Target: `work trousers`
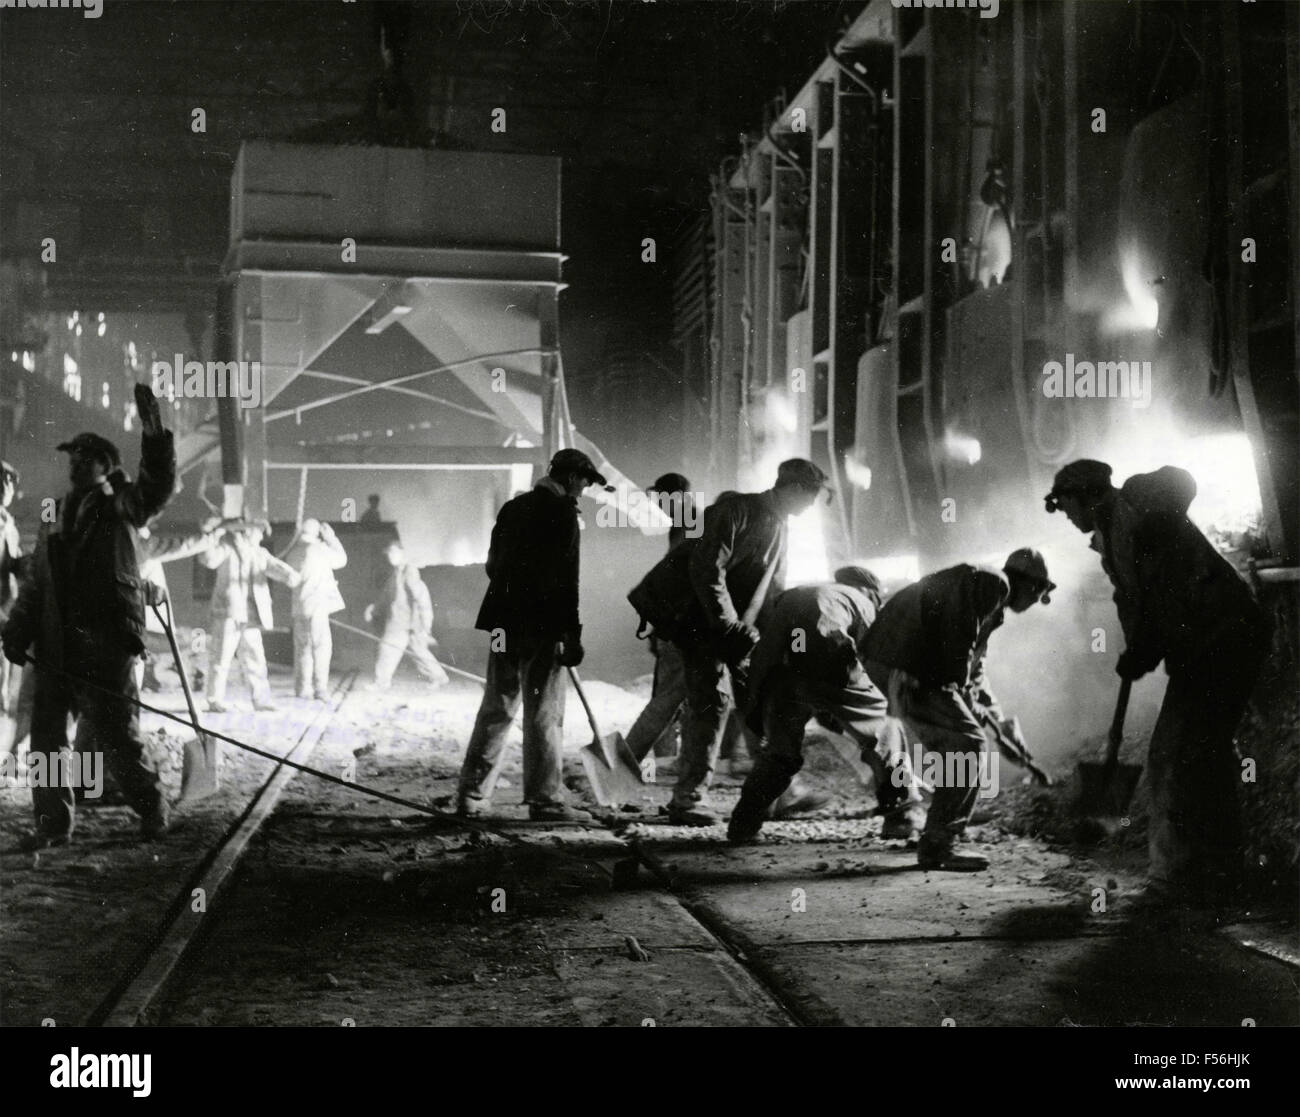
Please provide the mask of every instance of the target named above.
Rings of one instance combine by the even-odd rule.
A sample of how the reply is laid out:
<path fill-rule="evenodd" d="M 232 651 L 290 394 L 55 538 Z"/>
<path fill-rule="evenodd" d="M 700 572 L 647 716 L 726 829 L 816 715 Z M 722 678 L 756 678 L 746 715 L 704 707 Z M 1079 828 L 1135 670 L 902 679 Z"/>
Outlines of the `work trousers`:
<path fill-rule="evenodd" d="M 394 674 L 404 653 L 409 654 L 417 669 L 424 678 L 440 684 L 448 681 L 448 674 L 429 649 L 428 637 L 423 633 L 409 630 L 403 626 L 394 626 L 383 629 L 375 663 L 375 685 L 383 690 L 391 686 Z"/>
<path fill-rule="evenodd" d="M 718 760 L 728 717 L 735 704 L 732 676 L 727 666 L 706 648 L 693 642 L 677 645 L 682 657 L 686 691 L 686 704 L 682 733 L 682 745 L 677 766 L 677 780 L 670 805 L 681 809 L 708 805 L 709 789 Z"/>
<path fill-rule="evenodd" d="M 212 660 L 214 664 L 210 698 L 217 702 L 225 702 L 230 669 L 237 654 L 238 654 L 255 703 L 260 704 L 270 700 L 270 689 L 261 630 L 257 625 L 226 618 L 215 625 L 216 646 L 212 653 Z"/>
<path fill-rule="evenodd" d="M 906 735 L 901 722 L 889 715 L 887 699 L 865 674 L 851 685 L 841 686 L 803 678 L 783 668 L 771 673 L 762 696 L 762 715 L 765 744 L 743 786 L 737 815 L 758 820 L 765 817 L 771 804 L 786 790 L 803 765 L 803 748 L 807 722 L 815 717 L 830 729 L 845 734 L 860 748 L 860 759 L 870 769 L 879 808 L 884 811 L 921 802 L 906 749 Z"/>
<path fill-rule="evenodd" d="M 876 687 L 888 696 L 889 713 L 902 719 L 908 730 L 927 751 L 941 754 L 944 773 L 962 773 L 973 777 L 980 772 L 986 747 L 984 731 L 959 687 L 955 685 L 927 686 L 899 671 L 875 662 L 867 662 L 866 669 Z M 923 847 L 940 852 L 950 849 L 969 821 L 980 789 L 978 778 L 942 779 L 934 791 L 921 841 Z"/>
<path fill-rule="evenodd" d="M 1190 894 L 1213 895 L 1236 879 L 1241 835 L 1238 795 L 1242 771 L 1232 740 L 1247 705 L 1262 660 L 1263 648 L 1243 649 L 1229 670 L 1210 676 L 1171 675 L 1149 745 L 1147 775 L 1150 803 L 1149 838 L 1149 876 L 1155 881 Z"/>
<path fill-rule="evenodd" d="M 490 652 L 485 689 L 460 775 L 459 794 L 466 801 L 489 800 L 494 789 L 500 761 L 514 716 L 523 704 L 523 798 L 529 804 L 562 803 L 562 749 L 565 694 L 562 669 L 556 660 L 557 638 L 506 634 L 505 650 Z"/>
<path fill-rule="evenodd" d="M 686 698 L 686 679 L 682 654 L 674 643 L 656 640 L 655 645 L 656 663 L 652 696 L 628 731 L 626 741 L 634 757 L 640 762 L 653 750 L 656 756 L 672 756 L 675 752 L 672 736 L 679 721 Z"/>
<path fill-rule="evenodd" d="M 295 678 L 295 690 L 299 697 L 323 696 L 328 692 L 330 667 L 332 655 L 332 638 L 329 613 L 323 610 L 313 614 L 294 616 L 293 623 Z"/>
<path fill-rule="evenodd" d="M 67 725 L 70 712 L 77 717 L 75 748 L 82 753 L 102 752 L 105 767 L 132 808 L 143 818 L 166 816 L 166 803 L 156 762 L 140 733 L 134 655 L 113 654 L 96 656 L 90 661 L 71 658 L 65 669 L 81 681 L 74 682 L 63 676 L 37 670 L 30 753 L 46 755 L 47 772 L 67 772 L 71 769 Z M 72 835 L 75 823 L 75 790 L 69 786 L 33 788 L 33 805 L 38 832 L 46 836 Z"/>

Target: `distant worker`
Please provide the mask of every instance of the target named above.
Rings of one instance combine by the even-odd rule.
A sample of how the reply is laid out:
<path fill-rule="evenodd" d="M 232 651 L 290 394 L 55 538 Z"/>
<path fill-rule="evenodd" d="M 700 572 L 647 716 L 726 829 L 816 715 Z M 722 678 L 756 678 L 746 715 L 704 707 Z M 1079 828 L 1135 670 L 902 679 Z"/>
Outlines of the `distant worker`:
<path fill-rule="evenodd" d="M 754 839 L 771 809 L 803 765 L 804 734 L 809 720 L 816 717 L 831 729 L 847 734 L 860 748 L 861 758 L 873 775 L 878 808 L 886 817 L 884 838 L 911 838 L 919 820 L 920 793 L 912 777 L 902 724 L 888 713 L 888 700 L 865 673 L 860 656 L 881 601 L 880 583 L 871 572 L 855 566 L 836 570 L 834 584 L 796 587 L 782 593 L 761 626 L 761 637 L 750 663 L 747 685 L 750 719 L 756 721 L 766 742 L 745 782 L 727 831 L 733 843 Z"/>
<path fill-rule="evenodd" d="M 226 693 L 230 669 L 238 653 L 257 711 L 272 711 L 278 708 L 272 700 L 261 631 L 274 625 L 268 577 L 294 588 L 300 579 L 294 569 L 260 545 L 270 526 L 264 520 L 240 525 L 227 530 L 218 544 L 201 555 L 198 561 L 217 572 L 211 607 L 211 636 L 216 645 L 210 656 L 214 663 L 208 709 L 213 712 L 227 712 Z"/>
<path fill-rule="evenodd" d="M 553 456 L 547 475 L 529 492 L 516 496 L 502 506 L 493 529 L 486 569 L 490 581 L 475 626 L 491 634 L 486 687 L 460 775 L 458 812 L 471 818 L 489 811 L 497 763 L 516 712 L 523 703 L 523 795 L 533 821 L 590 821 L 589 813 L 567 805 L 562 782 L 562 745 L 565 689 L 562 669 L 580 665 L 584 655 L 579 614 L 580 525 L 577 499 L 589 485 L 611 488 L 587 455 L 575 449 L 562 449 Z"/>
<path fill-rule="evenodd" d="M 380 494 L 370 494 L 367 499 L 368 506 L 359 519 L 359 524 L 370 527 L 378 526 L 383 522 L 379 507 L 381 499 Z"/>
<path fill-rule="evenodd" d="M 1048 603 L 1054 587 L 1041 554 L 1024 547 L 1011 554 L 1000 571 L 963 563 L 937 571 L 899 590 L 884 604 L 866 637 L 863 653 L 868 676 L 889 699 L 891 715 L 901 716 L 910 732 L 931 752 L 943 755 L 943 765 L 919 844 L 918 863 L 921 868 L 954 871 L 981 871 L 989 866 L 982 855 L 955 853 L 954 846 L 969 820 L 985 774 L 986 740 L 984 728 L 992 720 L 1006 720 L 987 684 L 984 666 L 990 635 L 1003 624 L 1007 609 L 1020 614 L 1038 602 Z"/>
<path fill-rule="evenodd" d="M 8 509 L 16 496 L 19 473 L 6 461 L 0 461 L 0 627 L 5 621 L 19 590 L 17 576 L 21 554 L 21 543 L 16 521 Z M 11 684 L 11 664 L 7 658 L 0 657 L 0 713 L 7 713 L 9 709 L 9 695 Z"/>
<path fill-rule="evenodd" d="M 734 693 L 743 689 L 744 667 L 757 642 L 765 611 L 783 591 L 788 532 L 786 518 L 806 511 L 827 487 L 825 473 L 811 461 L 792 459 L 780 464 L 774 488 L 761 493 L 728 495 L 705 511 L 702 535 L 689 546 L 667 554 L 629 596 L 643 620 L 674 641 L 683 657 L 687 690 L 687 714 L 675 788 L 666 814 L 674 825 L 709 826 L 721 821 L 708 802 L 709 787 L 715 770 Z M 744 623 L 745 611 L 753 613 L 755 624 Z"/>
<path fill-rule="evenodd" d="M 158 533 L 153 522 L 139 529 L 137 541 L 140 577 L 151 603 L 169 599 L 164 564 L 206 553 L 221 541 L 220 518 L 212 517 L 205 521 L 199 531 L 184 535 L 166 535 Z M 155 659 L 159 656 L 171 658 L 170 642 L 165 639 L 165 631 L 153 609 L 148 607 L 145 615 L 147 652 L 144 658 L 141 690 L 160 691 L 161 685 L 156 673 Z M 178 637 L 178 646 L 185 647 Z"/>
<path fill-rule="evenodd" d="M 429 592 L 416 566 L 406 561 L 404 549 L 399 541 L 391 540 L 383 552 L 390 567 L 381 588 L 378 601 L 365 607 L 364 620 L 379 632 L 379 643 L 374 671 L 374 688 L 383 692 L 391 687 L 393 677 L 403 655 L 409 655 L 416 668 L 425 679 L 441 687 L 449 681 L 447 673 L 429 648 L 432 642 L 433 607 Z"/>
<path fill-rule="evenodd" d="M 686 698 L 685 672 L 681 654 L 675 644 L 652 633 L 649 637 L 650 649 L 655 658 L 655 665 L 651 698 L 627 732 L 626 741 L 633 756 L 640 762 L 653 750 L 657 759 L 663 762 L 674 761 L 681 714 Z M 681 473 L 667 473 L 658 478 L 647 491 L 647 495 L 672 521 L 667 538 L 670 553 L 688 538 L 688 530 L 697 526 L 697 514 L 689 480 Z"/>
<path fill-rule="evenodd" d="M 69 712 L 77 714 L 77 747 L 83 756 L 101 752 L 112 778 L 140 819 L 144 839 L 158 838 L 168 829 L 168 808 L 157 766 L 139 729 L 135 661 L 143 649 L 145 602 L 139 578 L 136 533 L 170 498 L 175 484 L 176 460 L 172 433 L 163 427 L 158 400 L 147 385 L 140 384 L 133 393 L 142 429 L 140 470 L 134 482 L 125 475 L 116 445 L 89 431 L 57 446 L 68 453 L 70 490 L 56 505 L 54 522 L 41 526 L 29 577 L 25 577 L 0 636 L 6 658 L 21 666 L 34 648 L 35 691 L 30 753 L 44 756 L 48 769 L 63 776 L 32 790 L 36 829 L 26 845 L 37 848 L 66 844 L 73 835 L 76 794 L 67 773 L 74 769 L 66 731 Z"/>
<path fill-rule="evenodd" d="M 301 698 L 328 699 L 332 644 L 330 616 L 346 607 L 333 572 L 347 565 L 347 554 L 330 525 L 314 518 L 306 518 L 284 558 L 298 572 L 299 582 L 294 588 L 292 606 L 296 695 Z"/>
<path fill-rule="evenodd" d="M 1248 585 L 1186 515 L 1197 486 L 1188 472 L 1171 466 L 1129 478 L 1119 490 L 1111 484 L 1111 466 L 1085 458 L 1061 468 L 1045 501 L 1048 512 L 1062 510 L 1077 529 L 1088 534 L 1115 589 L 1114 597 L 1126 645 L 1115 668 L 1122 680 L 1138 680 L 1164 662 L 1169 681 L 1148 748 L 1147 775 L 1150 790 L 1149 875 L 1153 898 L 1215 903 L 1228 899 L 1239 873 L 1240 825 L 1237 791 L 1241 772 L 1232 742 L 1270 646 L 1271 622 Z"/>

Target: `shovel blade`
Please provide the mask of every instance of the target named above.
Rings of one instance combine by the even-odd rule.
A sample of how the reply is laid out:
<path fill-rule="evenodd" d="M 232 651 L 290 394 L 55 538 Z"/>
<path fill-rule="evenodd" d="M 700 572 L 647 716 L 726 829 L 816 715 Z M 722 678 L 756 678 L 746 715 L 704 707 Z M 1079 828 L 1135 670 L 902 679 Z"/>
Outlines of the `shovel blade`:
<path fill-rule="evenodd" d="M 1083 813 L 1091 816 L 1104 817 L 1122 816 L 1126 813 L 1142 770 L 1140 765 L 1118 763 L 1108 770 L 1103 762 L 1081 762 L 1078 767 L 1081 791 L 1080 806 Z"/>
<path fill-rule="evenodd" d="M 179 802 L 191 802 L 205 798 L 219 791 L 216 742 L 206 737 L 196 738 L 187 740 L 183 747 L 182 782 Z"/>
<path fill-rule="evenodd" d="M 618 743 L 607 738 L 594 741 L 580 751 L 580 758 L 596 799 L 601 806 L 617 808 L 639 795 L 643 784 L 640 767 L 633 761 L 624 744 L 621 750 L 617 747 Z"/>

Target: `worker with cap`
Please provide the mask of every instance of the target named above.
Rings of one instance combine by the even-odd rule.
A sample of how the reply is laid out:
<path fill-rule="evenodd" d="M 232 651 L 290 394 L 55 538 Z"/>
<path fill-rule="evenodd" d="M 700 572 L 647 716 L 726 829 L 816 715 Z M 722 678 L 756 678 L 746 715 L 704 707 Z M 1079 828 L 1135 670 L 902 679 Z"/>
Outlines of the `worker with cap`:
<path fill-rule="evenodd" d="M 808 721 L 813 718 L 853 739 L 872 775 L 879 810 L 886 816 L 882 837 L 912 838 L 921 814 L 921 795 L 913 778 L 902 723 L 889 715 L 887 698 L 868 677 L 861 663 L 861 650 L 881 603 L 881 584 L 869 570 L 851 566 L 838 569 L 831 584 L 794 587 L 781 594 L 760 627 L 760 639 L 751 660 L 747 685 L 747 716 L 765 742 L 746 781 L 728 828 L 728 839 L 741 844 L 755 838 L 772 807 L 802 767 L 804 735 Z"/>
<path fill-rule="evenodd" d="M 577 449 L 562 449 L 552 457 L 547 475 L 530 491 L 512 498 L 501 508 L 493 528 L 486 567 L 489 583 L 475 626 L 491 634 L 485 689 L 460 775 L 457 811 L 468 818 L 488 812 L 500 758 L 516 710 L 523 704 L 523 796 L 533 821 L 588 821 L 591 815 L 566 804 L 562 782 L 563 668 L 579 666 L 584 656 L 579 611 L 579 515 L 577 499 L 590 485 L 613 491 L 589 457 Z"/>
<path fill-rule="evenodd" d="M 7 461 L 0 460 L 0 627 L 4 623 L 17 593 L 19 560 L 22 556 L 20 537 L 16 520 L 8 510 L 17 493 L 19 474 Z M 0 656 L 0 713 L 8 713 L 11 670 L 10 661 Z"/>
<path fill-rule="evenodd" d="M 70 490 L 56 505 L 54 521 L 41 527 L 29 577 L 25 578 L 0 636 L 6 658 L 21 665 L 33 648 L 37 675 L 30 752 L 46 756 L 49 771 L 68 773 L 67 717 L 71 711 L 78 717 L 77 746 L 82 751 L 101 751 L 107 768 L 140 820 L 145 839 L 160 837 L 168 827 L 168 809 L 156 764 L 139 730 L 135 661 L 144 648 L 145 598 L 139 573 L 137 531 L 168 502 L 175 486 L 176 462 L 172 433 L 163 428 L 158 401 L 148 385 L 135 386 L 135 402 L 142 426 L 142 451 L 138 477 L 132 482 L 122 470 L 119 452 L 112 442 L 92 432 L 83 433 L 57 447 L 68 453 Z M 32 788 L 37 830 L 28 843 L 36 848 L 64 844 L 72 837 L 75 820 L 75 791 L 63 777 L 52 786 Z"/>
<path fill-rule="evenodd" d="M 376 601 L 366 606 L 363 617 L 378 633 L 378 645 L 374 670 L 373 690 L 383 692 L 391 687 L 394 674 L 404 655 L 408 657 L 422 677 L 435 686 L 443 686 L 449 682 L 448 674 L 431 650 L 434 609 L 431 596 L 416 564 L 408 561 L 400 540 L 391 539 L 383 549 L 387 567 Z"/>
<path fill-rule="evenodd" d="M 1271 622 L 1246 582 L 1191 521 L 1186 512 L 1196 493 L 1196 482 L 1188 472 L 1171 466 L 1129 478 L 1120 489 L 1111 485 L 1111 467 L 1095 460 L 1078 460 L 1060 469 L 1045 500 L 1047 512 L 1063 511 L 1074 526 L 1088 535 L 1110 580 L 1126 644 L 1115 668 L 1122 679 L 1138 680 L 1164 662 L 1169 681 L 1148 749 L 1147 776 L 1150 797 L 1149 876 L 1153 898 L 1216 903 L 1229 897 L 1239 872 L 1240 824 L 1237 790 L 1240 771 L 1232 742 L 1271 644 Z"/>
<path fill-rule="evenodd" d="M 704 514 L 702 533 L 679 563 L 671 552 L 630 596 L 664 602 L 673 619 L 666 629 L 682 654 L 686 677 L 687 709 L 676 784 L 666 812 L 671 824 L 708 827 L 721 820 L 709 803 L 709 789 L 718 760 L 725 727 L 738 690 L 743 692 L 746 664 L 759 639 L 759 628 L 767 610 L 783 590 L 788 536 L 787 518 L 805 512 L 828 488 L 826 474 L 810 460 L 792 459 L 780 463 L 774 487 L 761 493 L 736 493 L 714 503 Z M 754 613 L 754 624 L 745 623 L 741 616 Z"/>
<path fill-rule="evenodd" d="M 1001 571 L 963 563 L 930 574 L 896 592 L 881 609 L 861 648 L 867 675 L 888 698 L 890 713 L 900 717 L 925 749 L 942 755 L 944 761 L 918 847 L 918 864 L 926 870 L 979 871 L 989 866 L 986 857 L 957 853 L 953 848 L 970 818 L 981 784 L 986 743 L 983 725 L 990 719 L 1003 720 L 1002 712 L 986 681 L 985 662 L 990 635 L 1004 622 L 1006 610 L 1020 614 L 1038 602 L 1047 603 L 1054 588 L 1041 553 L 1023 547 L 1010 554 Z"/>
<path fill-rule="evenodd" d="M 648 638 L 655 663 L 651 697 L 628 731 L 625 742 L 639 763 L 653 750 L 657 760 L 666 768 L 673 762 L 677 751 L 674 742 L 686 696 L 685 672 L 681 654 L 675 644 L 651 632 Z M 668 536 L 668 551 L 671 552 L 688 539 L 688 530 L 697 523 L 697 513 L 689 480 L 681 473 L 666 473 L 655 480 L 646 493 L 671 520 Z"/>
<path fill-rule="evenodd" d="M 333 572 L 347 565 L 347 554 L 330 524 L 309 516 L 301 524 L 295 538 L 282 557 L 298 573 L 299 583 L 294 587 L 292 609 L 296 695 L 301 698 L 327 699 L 332 651 L 330 616 L 346 607 Z"/>
<path fill-rule="evenodd" d="M 199 555 L 199 563 L 217 572 L 211 603 L 211 624 L 215 647 L 210 654 L 214 663 L 208 711 L 220 713 L 227 711 L 226 694 L 230 670 L 237 655 L 241 661 L 256 711 L 273 711 L 278 708 L 272 699 L 262 634 L 275 626 L 268 577 L 293 588 L 301 581 L 296 571 L 260 545 L 270 526 L 264 519 L 231 525 L 216 545 Z"/>

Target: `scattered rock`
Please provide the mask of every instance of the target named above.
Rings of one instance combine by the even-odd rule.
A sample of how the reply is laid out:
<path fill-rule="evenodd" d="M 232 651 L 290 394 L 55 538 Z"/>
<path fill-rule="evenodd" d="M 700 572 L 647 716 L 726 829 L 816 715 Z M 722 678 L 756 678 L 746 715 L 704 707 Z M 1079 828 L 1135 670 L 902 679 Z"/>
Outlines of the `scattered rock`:
<path fill-rule="evenodd" d="M 646 962 L 650 960 L 650 954 L 642 948 L 635 936 L 628 935 L 624 937 L 624 942 L 627 949 L 629 958 L 634 961 L 642 962 Z"/>

